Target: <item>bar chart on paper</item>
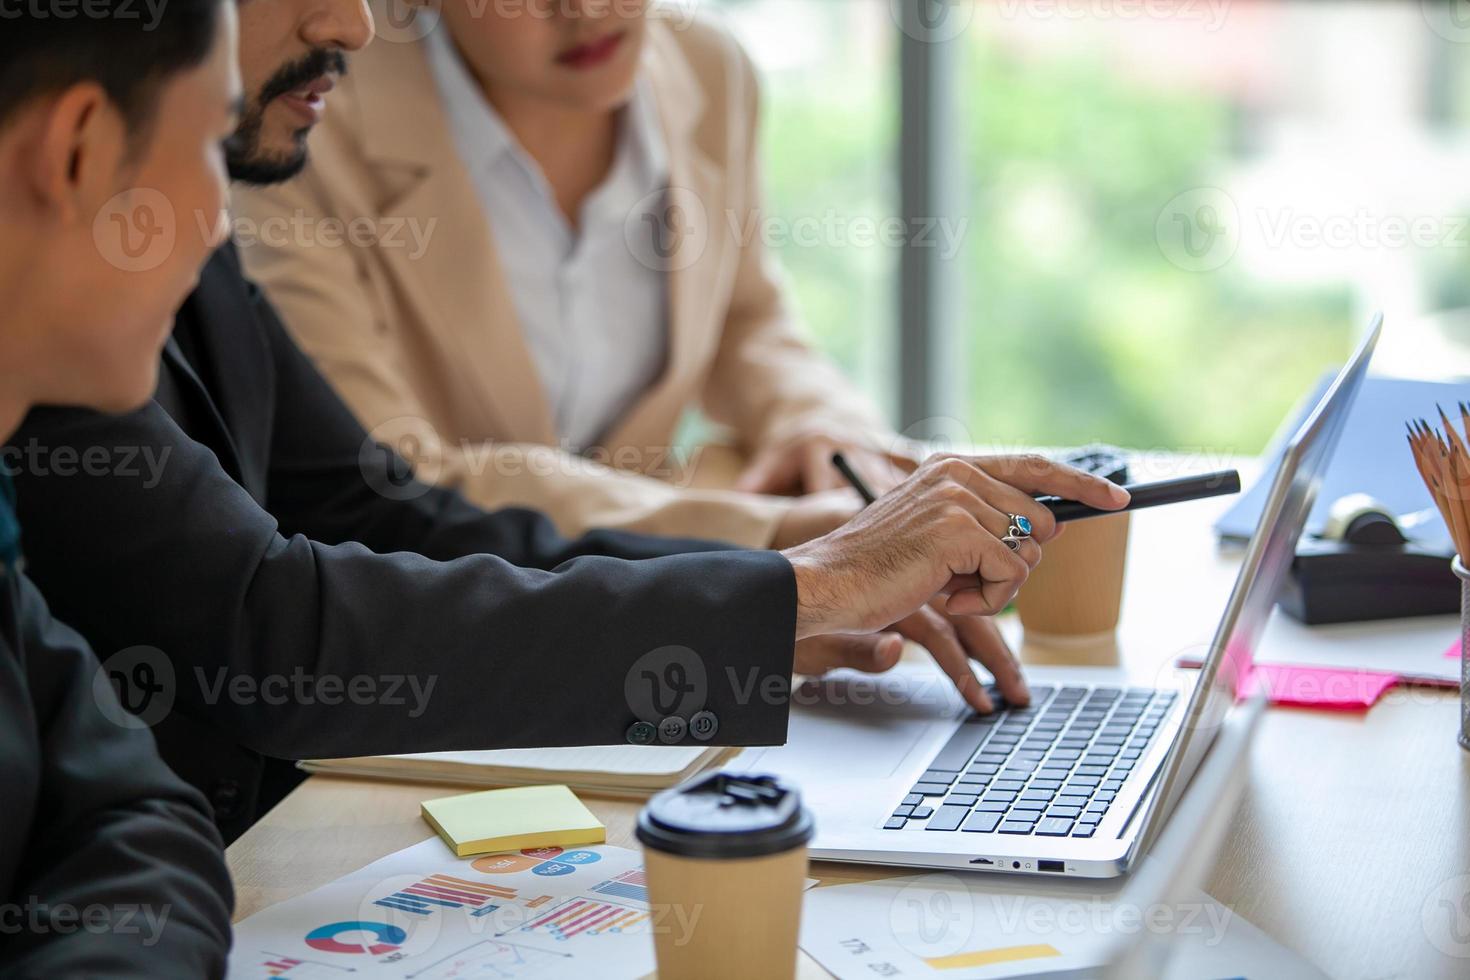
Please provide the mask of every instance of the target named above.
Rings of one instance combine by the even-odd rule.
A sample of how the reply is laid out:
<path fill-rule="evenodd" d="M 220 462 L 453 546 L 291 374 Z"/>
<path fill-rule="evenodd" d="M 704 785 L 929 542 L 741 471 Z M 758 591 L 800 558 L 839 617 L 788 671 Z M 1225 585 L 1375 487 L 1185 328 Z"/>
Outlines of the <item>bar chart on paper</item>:
<path fill-rule="evenodd" d="M 558 941 L 565 941 L 580 935 L 592 936 L 628 932 L 647 922 L 649 915 L 647 910 L 624 904 L 579 897 L 567 900 L 521 926 L 516 932 L 543 933 Z"/>
<path fill-rule="evenodd" d="M 432 874 L 416 883 L 375 901 L 375 905 L 424 916 L 441 909 L 467 908 L 475 916 L 487 914 L 500 907 L 496 900 L 507 901 L 516 898 L 516 889 L 440 874 Z"/>
<path fill-rule="evenodd" d="M 347 980 L 344 974 L 351 973 L 350 968 L 299 958 L 272 954 L 263 951 L 261 955 L 266 958 L 260 965 L 260 975 L 269 978 L 287 978 L 287 980 L 322 980 L 327 977 L 336 980 Z"/>
<path fill-rule="evenodd" d="M 646 877 L 637 852 L 602 844 L 578 849 L 545 848 L 459 859 L 436 837 L 386 857 L 318 889 L 266 908 L 237 925 L 228 978 L 283 980 L 523 980 L 584 980 L 636 980 L 655 970 Z"/>
<path fill-rule="evenodd" d="M 641 869 L 635 869 L 593 886 L 592 891 L 643 902 L 648 901 L 646 873 Z"/>

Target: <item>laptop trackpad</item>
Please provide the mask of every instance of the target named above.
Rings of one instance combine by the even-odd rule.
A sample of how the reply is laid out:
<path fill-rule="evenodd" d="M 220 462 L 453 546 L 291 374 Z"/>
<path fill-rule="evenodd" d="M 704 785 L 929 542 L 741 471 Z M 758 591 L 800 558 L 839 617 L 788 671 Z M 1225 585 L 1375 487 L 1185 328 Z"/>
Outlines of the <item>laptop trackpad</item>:
<path fill-rule="evenodd" d="M 735 761 L 735 768 L 771 772 L 803 783 L 809 780 L 881 779 L 913 764 L 921 751 L 926 762 L 944 741 L 950 730 L 949 724 L 968 712 L 949 679 L 931 667 L 902 665 L 883 675 L 872 675 L 843 670 L 802 682 L 793 691 L 787 745 L 774 748 L 746 748 Z"/>

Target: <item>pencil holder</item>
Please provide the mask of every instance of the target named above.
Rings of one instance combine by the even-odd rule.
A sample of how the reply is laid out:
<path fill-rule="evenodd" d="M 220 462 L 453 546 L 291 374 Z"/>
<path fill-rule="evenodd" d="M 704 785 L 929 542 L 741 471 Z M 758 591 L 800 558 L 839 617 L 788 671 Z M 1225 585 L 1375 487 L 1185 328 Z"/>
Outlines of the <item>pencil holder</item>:
<path fill-rule="evenodd" d="M 1461 718 L 1458 742 L 1463 749 L 1470 751 L 1470 651 L 1470 619 L 1470 572 L 1462 562 L 1461 557 L 1457 555 L 1452 562 L 1452 569 L 1461 581 L 1461 680 L 1460 688 L 1461 708 Z"/>

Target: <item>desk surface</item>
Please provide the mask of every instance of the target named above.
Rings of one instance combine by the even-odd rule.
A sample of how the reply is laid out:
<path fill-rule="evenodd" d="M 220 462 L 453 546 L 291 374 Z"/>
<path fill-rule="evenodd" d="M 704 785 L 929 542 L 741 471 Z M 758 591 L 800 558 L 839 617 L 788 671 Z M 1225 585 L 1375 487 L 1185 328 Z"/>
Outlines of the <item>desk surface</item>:
<path fill-rule="evenodd" d="M 1246 798 L 1208 886 L 1210 894 L 1335 977 L 1463 977 L 1470 973 L 1470 754 L 1457 747 L 1458 700 L 1452 692 L 1397 687 L 1365 715 L 1274 708 L 1268 712 L 1255 746 Z M 311 778 L 227 850 L 237 890 L 237 919 L 304 892 L 432 835 L 419 816 L 419 801 L 447 793 L 445 788 L 317 776 Z M 1177 656 L 1206 645 L 1234 578 L 1238 557 L 1217 552 L 1209 524 L 1224 502 L 1204 501 L 1134 514 L 1123 618 L 1116 642 L 1048 646 L 1022 642 L 1021 656 L 1027 663 L 1118 663 L 1146 683 L 1158 677 Z M 608 827 L 608 843 L 636 848 L 631 831 L 638 803 L 589 799 L 588 803 Z M 810 872 L 825 885 L 887 877 L 905 871 L 815 862 Z M 826 976 L 825 971 L 803 955 L 802 976 Z"/>

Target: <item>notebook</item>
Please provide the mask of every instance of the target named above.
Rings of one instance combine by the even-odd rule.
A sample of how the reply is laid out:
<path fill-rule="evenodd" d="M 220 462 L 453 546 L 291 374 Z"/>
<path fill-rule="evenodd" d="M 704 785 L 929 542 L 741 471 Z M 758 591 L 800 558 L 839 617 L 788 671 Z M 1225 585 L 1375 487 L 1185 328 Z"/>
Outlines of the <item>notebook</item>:
<path fill-rule="evenodd" d="M 515 786 L 560 783 L 585 794 L 625 798 L 643 798 L 681 782 L 706 769 L 722 764 L 740 750 L 705 746 L 619 745 L 433 753 L 304 761 L 297 764 L 307 772 L 411 781 L 486 786 Z"/>

